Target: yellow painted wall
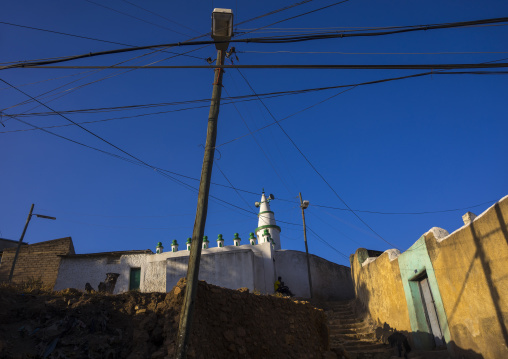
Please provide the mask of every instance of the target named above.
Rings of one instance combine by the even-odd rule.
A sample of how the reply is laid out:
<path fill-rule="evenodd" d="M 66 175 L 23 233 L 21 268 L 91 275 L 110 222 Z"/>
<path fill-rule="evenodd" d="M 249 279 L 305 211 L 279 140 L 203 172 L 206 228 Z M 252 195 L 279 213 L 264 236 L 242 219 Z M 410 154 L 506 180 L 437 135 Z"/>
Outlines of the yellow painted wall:
<path fill-rule="evenodd" d="M 411 332 L 409 317 L 397 259 L 390 261 L 388 253 L 384 253 L 373 262 L 363 267 L 361 265 L 358 260 L 359 251 L 365 251 L 365 249 L 358 249 L 351 260 L 352 272 L 357 298 L 366 310 L 372 319 L 377 322 L 378 328 L 377 333 L 379 338 L 384 339 L 395 329 L 399 331 Z"/>
<path fill-rule="evenodd" d="M 480 354 L 486 359 L 508 358 L 508 228 L 508 197 L 506 197 L 485 212 L 471 224 L 456 231 L 440 242 L 435 239 L 432 233 L 428 233 L 425 238 L 430 258 L 432 262 L 446 314 L 452 341 L 456 348 L 455 352 L 456 356 L 473 352 Z"/>

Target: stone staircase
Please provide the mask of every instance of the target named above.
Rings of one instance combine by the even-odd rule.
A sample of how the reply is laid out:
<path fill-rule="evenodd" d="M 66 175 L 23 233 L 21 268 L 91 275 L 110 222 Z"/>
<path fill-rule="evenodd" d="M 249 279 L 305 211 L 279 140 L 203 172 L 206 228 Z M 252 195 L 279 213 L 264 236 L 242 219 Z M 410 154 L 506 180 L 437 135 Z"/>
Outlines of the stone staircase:
<path fill-rule="evenodd" d="M 335 302 L 328 302 L 325 309 L 328 319 L 328 324 L 330 340 L 330 349 L 336 353 L 339 359 L 342 359 L 342 354 L 345 350 L 350 359 L 384 359 L 392 357 L 394 351 L 388 344 L 384 344 L 378 341 L 372 328 L 369 323 L 356 316 L 352 307 L 352 301 L 339 301 Z"/>

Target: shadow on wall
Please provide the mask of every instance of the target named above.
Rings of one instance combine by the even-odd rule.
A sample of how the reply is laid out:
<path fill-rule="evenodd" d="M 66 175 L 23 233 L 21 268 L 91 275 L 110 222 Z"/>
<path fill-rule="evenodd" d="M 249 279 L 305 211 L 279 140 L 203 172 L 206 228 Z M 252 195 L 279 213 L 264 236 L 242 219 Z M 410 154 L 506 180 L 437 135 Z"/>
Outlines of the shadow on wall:
<path fill-rule="evenodd" d="M 357 299 L 355 300 L 353 305 L 355 313 L 360 317 L 371 322 L 376 339 L 386 344 L 389 344 L 388 339 L 391 335 L 397 332 L 402 334 L 408 338 L 413 353 L 421 358 L 430 358 L 434 359 L 441 358 L 450 358 L 450 353 L 444 348 L 434 350 L 420 351 L 416 350 L 413 340 L 413 337 L 423 338 L 428 337 L 428 342 L 435 340 L 430 333 L 418 331 L 417 332 L 413 332 L 402 330 L 397 330 L 397 328 L 393 328 L 387 323 L 377 323 L 370 318 L 367 310 L 370 298 L 370 291 L 362 284 L 356 287 L 358 294 L 361 294 L 362 298 L 362 303 Z M 454 348 L 454 358 L 469 359 L 484 359 L 483 355 L 473 350 L 461 348 L 453 341 L 446 344 Z M 394 347 L 394 352 L 397 350 Z"/>

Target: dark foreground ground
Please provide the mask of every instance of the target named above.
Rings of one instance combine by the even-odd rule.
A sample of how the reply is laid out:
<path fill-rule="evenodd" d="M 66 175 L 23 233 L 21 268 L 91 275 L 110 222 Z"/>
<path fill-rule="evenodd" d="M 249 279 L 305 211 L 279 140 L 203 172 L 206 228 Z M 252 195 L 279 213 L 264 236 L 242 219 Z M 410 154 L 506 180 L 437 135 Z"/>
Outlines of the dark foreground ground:
<path fill-rule="evenodd" d="M 58 359 L 85 358 L 89 359 L 102 358 L 111 359 L 172 358 L 174 354 L 180 307 L 182 303 L 186 282 L 182 278 L 170 293 L 150 293 L 130 292 L 118 295 L 88 294 L 72 289 L 56 292 L 41 291 L 37 289 L 25 290 L 9 287 L 0 287 L 0 358 L 47 358 Z M 188 353 L 188 358 L 317 358 L 330 357 L 328 332 L 325 313 L 304 301 L 249 293 L 247 289 L 231 290 L 200 282 L 192 333 Z"/>

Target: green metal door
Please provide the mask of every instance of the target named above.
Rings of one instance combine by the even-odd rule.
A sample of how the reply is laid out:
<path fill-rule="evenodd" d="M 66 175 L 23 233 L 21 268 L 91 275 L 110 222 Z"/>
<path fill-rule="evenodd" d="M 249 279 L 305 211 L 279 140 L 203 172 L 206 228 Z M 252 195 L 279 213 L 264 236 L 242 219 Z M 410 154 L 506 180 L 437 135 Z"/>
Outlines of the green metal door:
<path fill-rule="evenodd" d="M 141 268 L 131 268 L 130 275 L 130 279 L 129 290 L 139 290 L 140 288 L 140 286 Z"/>

